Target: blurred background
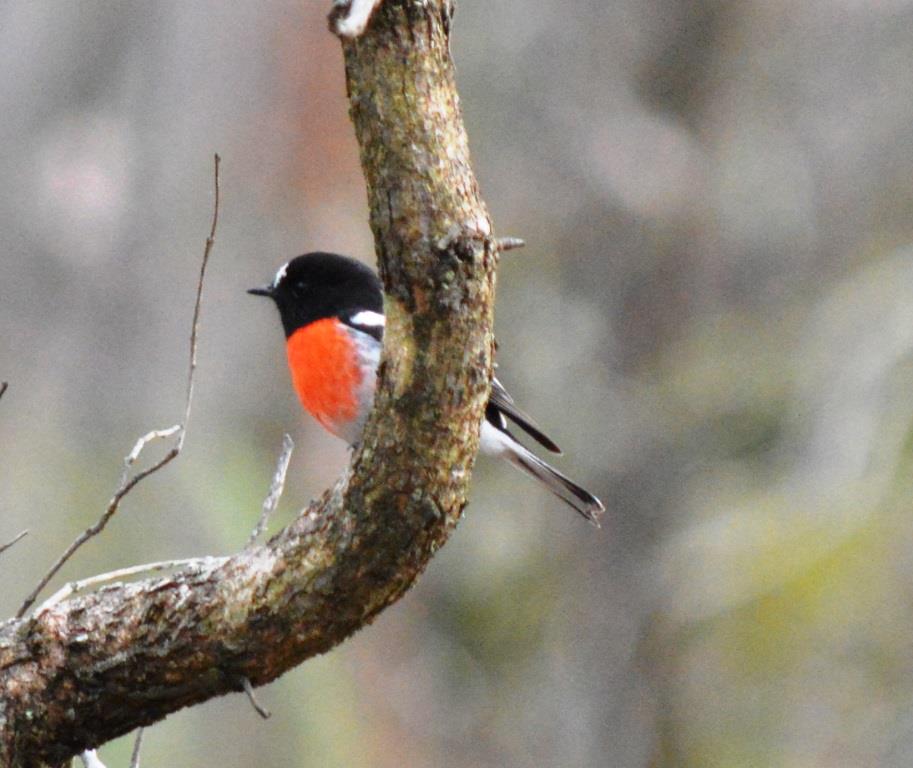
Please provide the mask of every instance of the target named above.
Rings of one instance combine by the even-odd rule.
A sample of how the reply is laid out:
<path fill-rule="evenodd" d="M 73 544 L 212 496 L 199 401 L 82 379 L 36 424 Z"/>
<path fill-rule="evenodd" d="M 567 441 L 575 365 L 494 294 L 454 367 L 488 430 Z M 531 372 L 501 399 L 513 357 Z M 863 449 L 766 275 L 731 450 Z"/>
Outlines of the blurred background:
<path fill-rule="evenodd" d="M 609 511 L 599 532 L 505 466 L 479 461 L 466 518 L 411 594 L 342 647 L 287 674 L 259 695 L 274 717 L 262 722 L 240 694 L 176 714 L 147 731 L 143 762 L 155 766 L 397 766 L 906 766 L 913 761 L 913 205 L 913 2 L 909 0 L 664 0 L 463 2 L 458 3 L 453 48 L 476 170 L 499 235 L 524 236 L 529 247 L 503 256 L 496 314 L 501 379 L 567 450 L 559 465 L 604 498 Z M 87 545 L 53 584 L 134 563 L 237 551 L 256 521 L 285 430 L 297 441 L 288 486 L 273 531 L 338 477 L 347 449 L 302 416 L 287 381 L 278 318 L 271 307 L 244 294 L 294 254 L 320 247 L 374 260 L 362 179 L 348 117 L 339 44 L 325 29 L 329 2 L 135 2 L 8 0 L 0 6 L 0 376 L 11 384 L 0 404 L 0 542 L 28 527 L 32 533 L 0 559 L 0 614 L 9 615 L 67 543 L 99 516 L 118 481 L 122 458 L 140 434 L 180 420 L 195 277 L 212 210 L 212 153 L 223 155 L 223 214 L 205 293 L 196 398 L 184 455 L 130 496 L 104 536 Z M 109 766 L 127 766 L 131 738 L 100 750 Z"/>

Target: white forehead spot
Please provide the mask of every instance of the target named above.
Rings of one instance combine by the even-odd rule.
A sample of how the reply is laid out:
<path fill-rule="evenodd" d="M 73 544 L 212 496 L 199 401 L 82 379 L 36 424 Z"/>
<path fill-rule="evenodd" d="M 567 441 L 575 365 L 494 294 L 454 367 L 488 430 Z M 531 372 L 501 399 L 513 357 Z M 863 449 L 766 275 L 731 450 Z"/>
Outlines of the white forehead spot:
<path fill-rule="evenodd" d="M 280 267 L 275 276 L 272 286 L 273 288 L 277 287 L 280 282 L 286 275 L 288 269 L 289 263 L 287 262 Z"/>
<path fill-rule="evenodd" d="M 384 315 L 370 310 L 361 310 L 350 318 L 350 322 L 355 325 L 359 325 L 367 327 L 382 327 L 386 324 Z"/>

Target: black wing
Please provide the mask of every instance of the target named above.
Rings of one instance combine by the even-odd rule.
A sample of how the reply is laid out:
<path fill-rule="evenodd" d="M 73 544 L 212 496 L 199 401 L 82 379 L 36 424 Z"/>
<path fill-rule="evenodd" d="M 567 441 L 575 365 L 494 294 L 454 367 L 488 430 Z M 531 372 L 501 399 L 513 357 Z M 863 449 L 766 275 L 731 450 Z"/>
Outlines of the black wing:
<path fill-rule="evenodd" d="M 493 376 L 489 401 L 486 410 L 486 418 L 500 429 L 505 430 L 506 426 L 505 416 L 513 422 L 537 442 L 553 453 L 560 454 L 561 450 L 556 443 L 547 436 L 530 417 L 516 406 L 513 399 L 497 378 Z"/>
<path fill-rule="evenodd" d="M 513 399 L 497 378 L 493 376 L 489 401 L 486 407 L 486 419 L 503 432 L 508 430 L 505 418 L 509 419 L 536 441 L 548 450 L 559 455 L 562 452 L 558 445 L 545 434 L 528 415 L 516 406 Z M 356 312 L 340 317 L 347 325 L 371 336 L 378 342 L 382 342 L 384 327 L 380 313 L 368 313 Z"/>

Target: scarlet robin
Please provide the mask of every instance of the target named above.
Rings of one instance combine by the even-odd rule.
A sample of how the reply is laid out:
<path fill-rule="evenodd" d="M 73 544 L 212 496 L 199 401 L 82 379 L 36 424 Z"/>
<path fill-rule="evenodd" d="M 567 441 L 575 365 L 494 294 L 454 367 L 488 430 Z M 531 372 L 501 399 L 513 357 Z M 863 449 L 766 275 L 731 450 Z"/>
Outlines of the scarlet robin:
<path fill-rule="evenodd" d="M 385 322 L 381 283 L 373 270 L 356 260 L 331 253 L 316 252 L 299 256 L 281 266 L 269 286 L 251 289 L 248 293 L 271 298 L 278 308 L 286 338 L 286 350 L 293 386 L 303 407 L 327 430 L 353 445 L 359 441 L 367 415 L 372 407 Z M 520 444 L 508 428 L 513 424 L 546 449 L 560 454 L 558 446 L 516 405 L 504 386 L 494 377 L 480 436 L 480 452 L 506 459 L 597 526 L 604 507 L 600 500 Z"/>

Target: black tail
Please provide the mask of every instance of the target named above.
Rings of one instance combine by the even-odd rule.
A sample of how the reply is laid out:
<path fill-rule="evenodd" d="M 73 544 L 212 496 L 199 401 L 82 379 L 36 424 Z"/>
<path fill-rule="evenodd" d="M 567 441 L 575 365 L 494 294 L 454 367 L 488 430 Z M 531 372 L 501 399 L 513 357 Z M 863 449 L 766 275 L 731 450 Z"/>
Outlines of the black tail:
<path fill-rule="evenodd" d="M 511 463 L 522 471 L 540 482 L 556 496 L 566 503 L 596 527 L 600 527 L 600 519 L 606 508 L 599 499 L 517 443 L 515 443 L 503 454 Z"/>

